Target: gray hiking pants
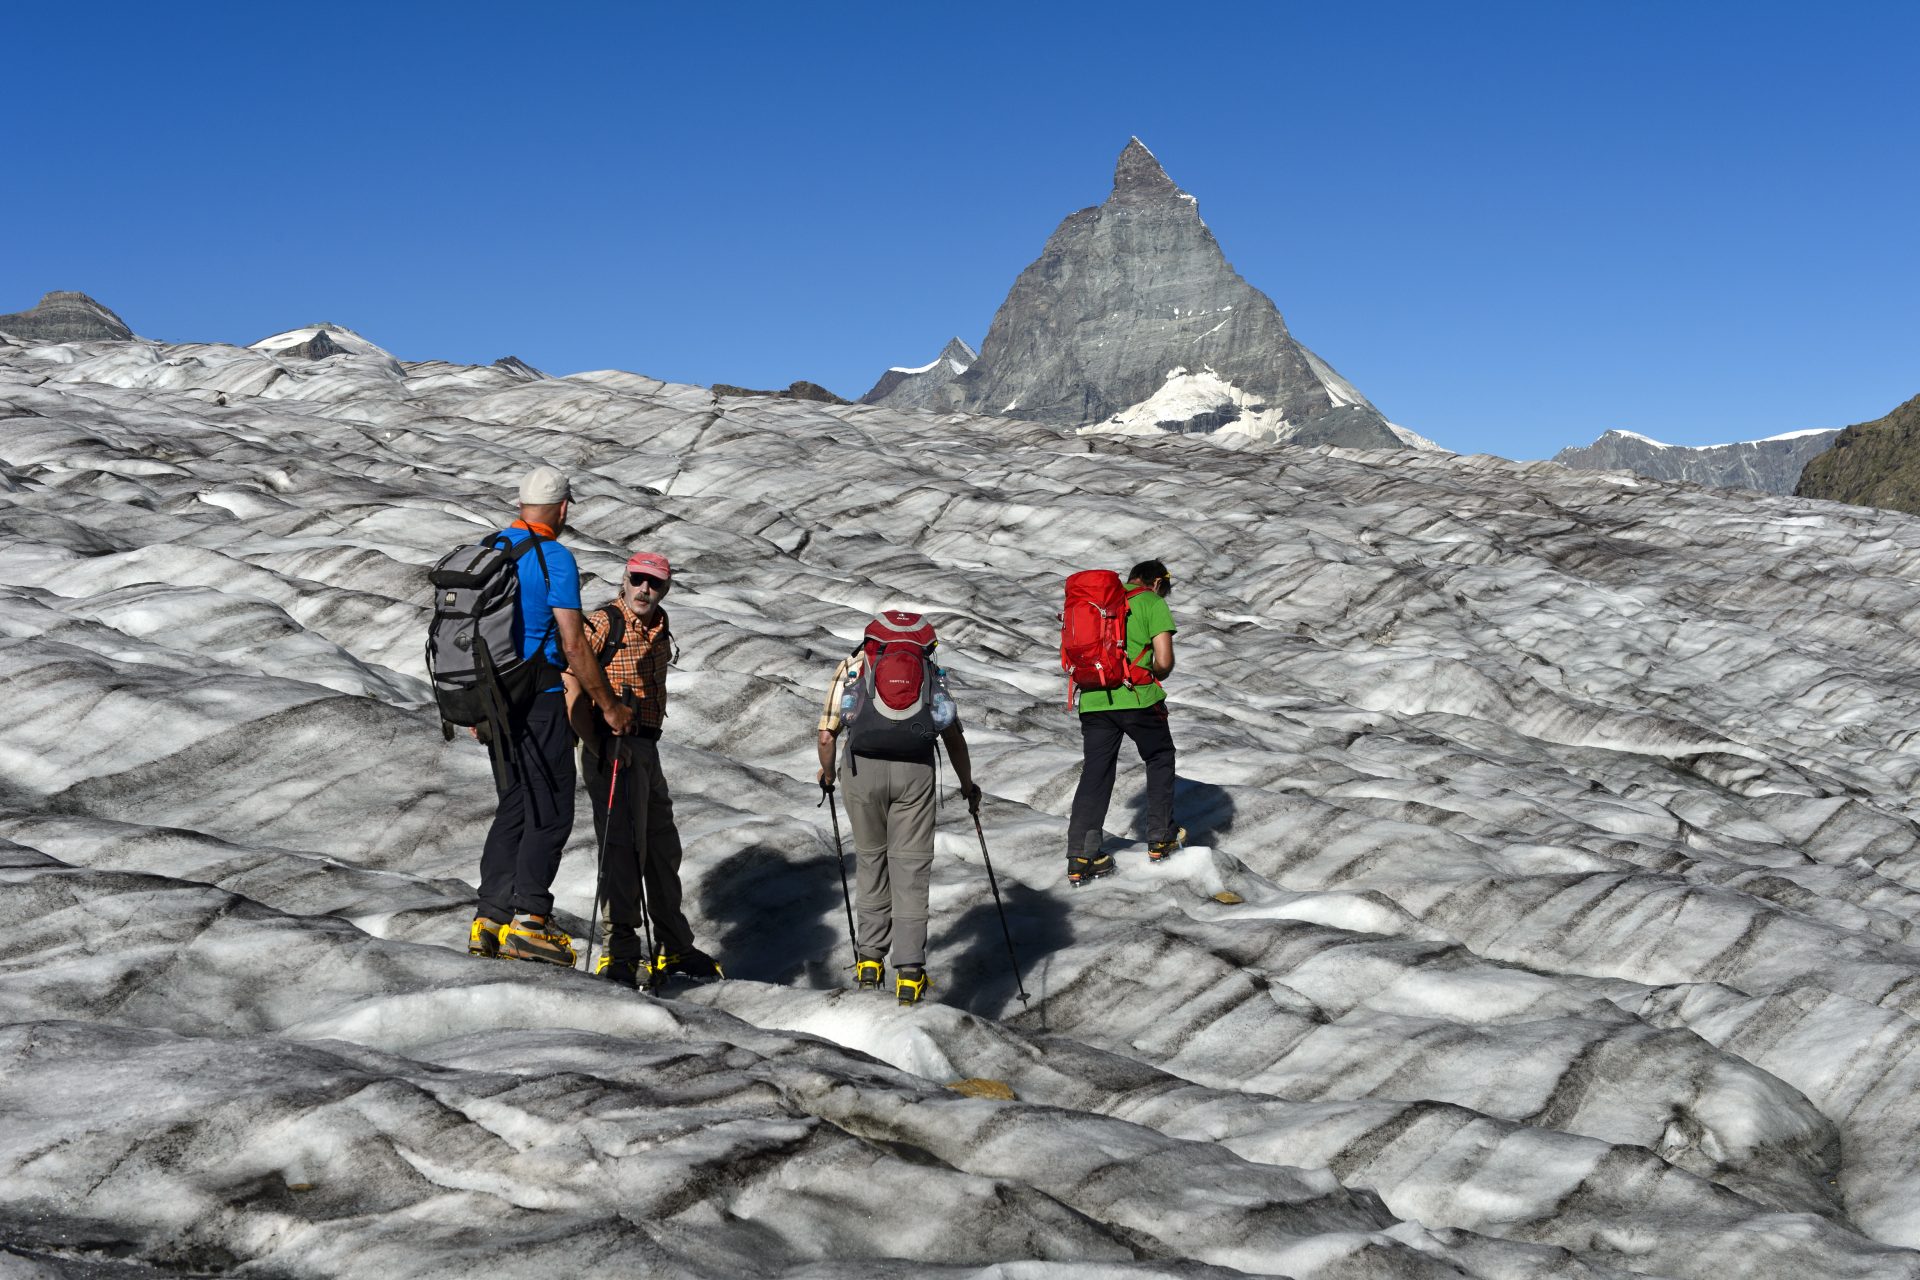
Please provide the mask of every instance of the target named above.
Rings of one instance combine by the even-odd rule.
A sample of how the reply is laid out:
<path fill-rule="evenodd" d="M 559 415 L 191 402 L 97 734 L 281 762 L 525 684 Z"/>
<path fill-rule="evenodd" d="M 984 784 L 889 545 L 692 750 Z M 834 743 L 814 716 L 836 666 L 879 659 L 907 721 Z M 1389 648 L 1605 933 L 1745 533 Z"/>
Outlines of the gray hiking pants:
<path fill-rule="evenodd" d="M 935 817 L 935 773 L 933 765 L 848 757 L 842 758 L 842 787 L 857 854 L 858 955 L 879 960 L 891 953 L 894 967 L 924 966 Z"/>

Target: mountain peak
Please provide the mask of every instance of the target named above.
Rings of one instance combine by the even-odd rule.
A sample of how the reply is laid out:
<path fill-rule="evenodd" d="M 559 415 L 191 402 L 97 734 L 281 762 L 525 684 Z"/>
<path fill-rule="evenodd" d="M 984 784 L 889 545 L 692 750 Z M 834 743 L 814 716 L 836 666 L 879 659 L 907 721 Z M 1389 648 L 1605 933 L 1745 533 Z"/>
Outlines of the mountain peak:
<path fill-rule="evenodd" d="M 54 343 L 75 341 L 127 340 L 133 337 L 131 329 L 107 307 L 83 293 L 72 291 L 50 291 L 29 311 L 0 315 L 0 331 L 10 332 L 21 338 Z"/>
<path fill-rule="evenodd" d="M 1137 137 L 1133 137 L 1119 155 L 1114 175 L 1113 198 L 1135 198 L 1177 195 L 1183 194 L 1168 176 L 1155 156 Z"/>

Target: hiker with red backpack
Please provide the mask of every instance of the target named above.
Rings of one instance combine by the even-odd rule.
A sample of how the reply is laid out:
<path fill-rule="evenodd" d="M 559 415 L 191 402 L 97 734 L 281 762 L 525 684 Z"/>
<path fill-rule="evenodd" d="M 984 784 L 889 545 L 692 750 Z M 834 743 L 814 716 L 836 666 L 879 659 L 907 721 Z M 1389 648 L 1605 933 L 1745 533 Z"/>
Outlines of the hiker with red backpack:
<path fill-rule="evenodd" d="M 616 738 L 586 698 L 578 699 L 572 713 L 582 745 L 582 765 L 601 853 L 597 893 L 608 911 L 603 953 L 593 972 L 630 989 L 674 976 L 709 978 L 722 976 L 718 963 L 694 946 L 692 929 L 682 909 L 681 844 L 658 747 L 667 705 L 666 678 L 673 648 L 668 616 L 661 603 L 671 586 L 672 568 L 665 555 L 642 551 L 629 558 L 619 595 L 586 616 L 586 636 L 616 695 L 635 714 L 630 734 Z"/>
<path fill-rule="evenodd" d="M 498 804 L 483 850 L 475 916 L 469 930 L 470 954 L 574 965 L 572 939 L 552 922 L 552 885 L 573 823 L 575 770 L 561 672 L 572 671 L 616 735 L 627 732 L 634 714 L 617 700 L 588 644 L 581 617 L 578 567 L 572 554 L 557 541 L 565 527 L 571 499 L 569 480 L 552 466 L 538 466 L 526 475 L 519 488 L 519 519 L 479 543 L 451 551 L 430 573 L 436 604 L 427 647 L 427 664 L 448 740 L 455 726 L 468 726 L 487 744 L 493 762 Z"/>
<path fill-rule="evenodd" d="M 1159 862 L 1180 848 L 1186 832 L 1174 826 L 1172 808 L 1175 777 L 1175 748 L 1170 729 L 1163 680 L 1174 668 L 1173 638 L 1176 628 L 1165 598 L 1174 584 L 1164 563 L 1150 559 L 1134 566 L 1124 587 L 1112 571 L 1090 570 L 1068 577 L 1062 635 L 1062 665 L 1069 677 L 1069 708 L 1078 712 L 1083 748 L 1083 769 L 1071 809 L 1067 847 L 1068 881 L 1076 888 L 1117 870 L 1113 857 L 1101 849 L 1122 738 L 1132 741 L 1147 771 L 1147 832 L 1150 860 Z"/>
<path fill-rule="evenodd" d="M 855 985 L 864 990 L 883 986 L 885 960 L 891 955 L 896 971 L 896 997 L 902 1005 L 920 1003 L 931 988 L 925 958 L 936 804 L 936 742 L 945 745 L 962 795 L 977 813 L 982 793 L 973 778 L 964 733 L 942 671 L 934 663 L 935 629 L 918 613 L 890 609 L 867 625 L 860 646 L 836 668 L 818 727 L 819 784 L 830 803 L 836 776 L 836 747 L 843 732 L 846 806 L 856 845 L 858 914 Z"/>

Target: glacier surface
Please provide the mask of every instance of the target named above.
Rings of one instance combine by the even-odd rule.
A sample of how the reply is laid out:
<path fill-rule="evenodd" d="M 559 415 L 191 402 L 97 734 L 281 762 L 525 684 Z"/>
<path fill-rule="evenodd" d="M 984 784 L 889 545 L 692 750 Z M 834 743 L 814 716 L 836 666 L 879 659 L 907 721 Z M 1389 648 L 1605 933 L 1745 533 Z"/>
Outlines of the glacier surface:
<path fill-rule="evenodd" d="M 470 1275 L 492 1269 L 701 1277 L 1920 1277 L 1920 827 L 1920 522 L 1890 513 L 1422 451 L 1363 453 L 1178 437 L 1089 437 L 1015 421 L 711 394 L 623 372 L 572 375 L 198 344 L 0 342 L 0 1274 Z M 423 679 L 424 570 L 449 547 L 499 526 L 518 475 L 539 460 L 575 475 L 574 547 L 597 595 L 641 544 L 673 556 L 679 657 L 663 753 L 686 835 L 689 914 L 730 979 L 654 1001 L 560 970 L 467 958 L 463 945 L 491 781 L 478 747 L 442 742 Z M 815 707 L 832 662 L 882 606 L 930 612 L 966 714 L 998 880 L 1033 1001 L 1017 1000 L 979 847 L 960 805 L 943 813 L 932 899 L 936 1003 L 913 1010 L 852 991 L 831 840 L 809 764 Z M 1175 567 L 1181 662 L 1171 684 L 1189 850 L 1156 866 L 1130 841 L 1140 778 L 1125 774 L 1110 822 L 1123 873 L 1070 894 L 1058 862 L 1079 753 L 1053 656 L 1061 576 L 1152 555 Z M 584 804 L 557 887 L 563 924 L 585 926 L 594 854 Z"/>

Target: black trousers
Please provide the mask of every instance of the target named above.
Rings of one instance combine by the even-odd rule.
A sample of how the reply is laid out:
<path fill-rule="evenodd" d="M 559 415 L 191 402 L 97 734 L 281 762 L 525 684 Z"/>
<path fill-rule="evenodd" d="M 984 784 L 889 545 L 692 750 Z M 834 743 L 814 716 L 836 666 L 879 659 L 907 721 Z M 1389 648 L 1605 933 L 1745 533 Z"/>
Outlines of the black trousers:
<path fill-rule="evenodd" d="M 508 785 L 498 789 L 498 807 L 483 850 L 476 914 L 504 924 L 516 913 L 547 915 L 553 908 L 551 889 L 573 822 L 576 773 L 562 691 L 537 694 L 523 715 L 515 716 L 510 726 L 515 762 Z"/>
<path fill-rule="evenodd" d="M 1104 825 L 1115 781 L 1118 756 L 1123 738 L 1132 740 L 1147 771 L 1146 835 L 1149 842 L 1172 839 L 1174 830 L 1172 809 L 1176 755 L 1165 701 L 1148 708 L 1082 712 L 1079 717 L 1083 741 L 1083 770 L 1071 810 L 1067 856 L 1095 856 L 1104 838 Z"/>
<path fill-rule="evenodd" d="M 642 920 L 642 883 L 644 878 L 646 916 L 652 923 L 656 947 L 671 954 L 693 946 L 693 931 L 682 909 L 681 863 L 682 847 L 673 812 L 673 805 L 661 765 L 657 741 L 634 736 L 616 738 L 604 734 L 583 751 L 582 762 L 592 806 L 597 840 L 605 841 L 599 888 L 609 924 L 608 954 L 618 960 L 645 958 L 643 944 L 636 931 Z M 617 782 L 613 776 L 614 758 L 619 760 Z M 611 815 L 608 806 L 610 785 L 613 791 Z"/>

